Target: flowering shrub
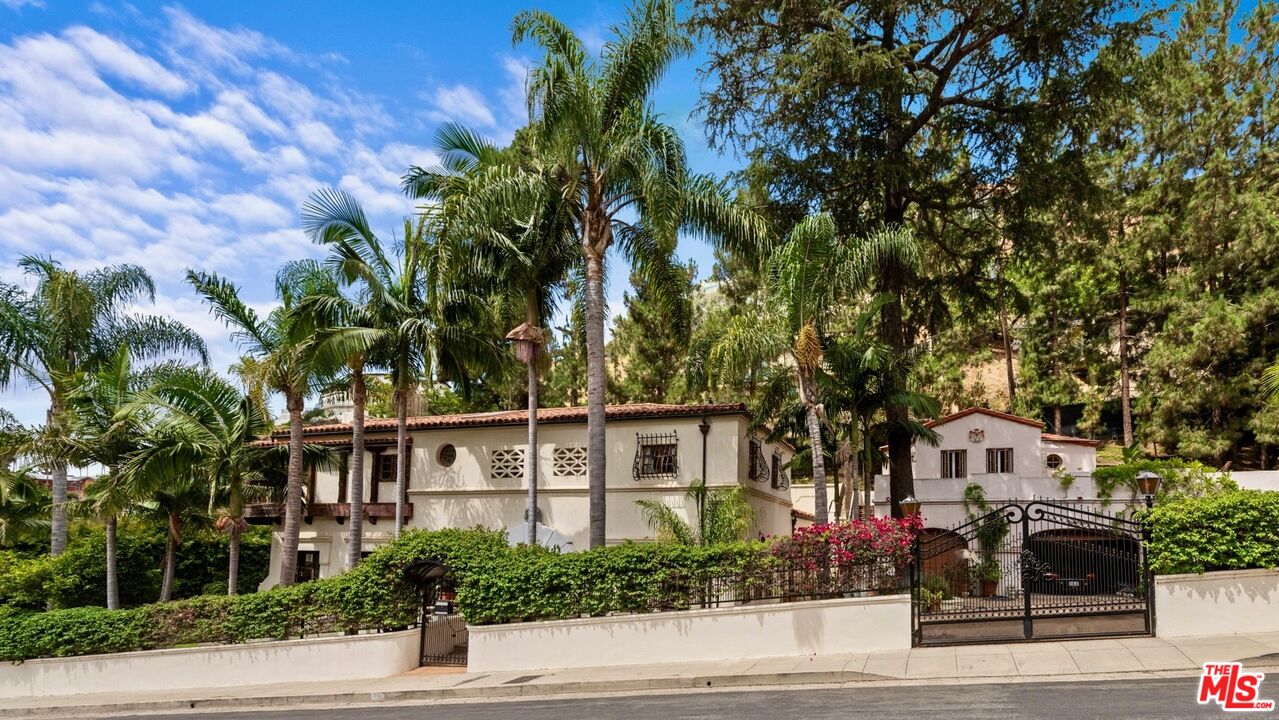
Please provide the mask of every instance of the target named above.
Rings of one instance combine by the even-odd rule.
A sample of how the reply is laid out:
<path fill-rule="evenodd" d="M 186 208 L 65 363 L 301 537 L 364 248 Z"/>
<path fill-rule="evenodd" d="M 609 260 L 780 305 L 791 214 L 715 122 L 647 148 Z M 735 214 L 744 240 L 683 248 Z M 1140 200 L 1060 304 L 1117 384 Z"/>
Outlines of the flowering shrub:
<path fill-rule="evenodd" d="M 910 560 L 912 543 L 916 535 L 923 527 L 918 515 L 901 519 L 883 517 L 811 526 L 797 529 L 791 537 L 779 540 L 771 547 L 774 556 L 802 564 L 809 569 L 814 569 L 825 560 L 828 565 L 901 564 Z"/>
<path fill-rule="evenodd" d="M 917 516 L 900 519 L 882 517 L 798 528 L 791 537 L 778 540 L 771 547 L 771 554 L 785 565 L 800 570 L 793 583 L 795 591 L 818 596 L 832 593 L 872 590 L 890 590 L 899 585 L 898 570 L 911 561 L 912 542 L 922 527 L 922 520 Z"/>

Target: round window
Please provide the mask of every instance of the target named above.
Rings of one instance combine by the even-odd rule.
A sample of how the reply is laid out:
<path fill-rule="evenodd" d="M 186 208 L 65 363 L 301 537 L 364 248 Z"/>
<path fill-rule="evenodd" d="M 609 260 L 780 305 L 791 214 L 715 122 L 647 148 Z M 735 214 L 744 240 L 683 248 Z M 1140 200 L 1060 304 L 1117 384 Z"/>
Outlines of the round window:
<path fill-rule="evenodd" d="M 1049 469 L 1055 470 L 1060 468 L 1064 463 L 1063 458 L 1057 454 L 1049 454 L 1046 458 L 1046 464 Z"/>
<path fill-rule="evenodd" d="M 451 466 L 455 461 L 457 456 L 456 447 L 452 444 L 444 444 L 437 450 L 437 461 L 439 465 L 446 468 Z"/>

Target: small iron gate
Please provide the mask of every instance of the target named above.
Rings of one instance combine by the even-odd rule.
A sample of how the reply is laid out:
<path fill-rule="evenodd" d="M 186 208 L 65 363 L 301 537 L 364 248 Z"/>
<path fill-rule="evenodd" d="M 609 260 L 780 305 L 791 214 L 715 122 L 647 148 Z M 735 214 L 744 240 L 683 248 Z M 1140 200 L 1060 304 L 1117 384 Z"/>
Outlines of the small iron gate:
<path fill-rule="evenodd" d="M 468 647 L 467 628 L 462 616 L 455 614 L 430 614 L 425 617 L 421 627 L 422 631 L 420 647 L 420 664 L 424 666 L 466 666 L 468 658 Z"/>
<path fill-rule="evenodd" d="M 466 666 L 468 658 L 468 634 L 466 625 L 461 615 L 457 614 L 454 606 L 450 567 L 441 562 L 434 560 L 422 560 L 405 567 L 404 578 L 419 588 L 422 594 L 420 619 L 419 658 L 420 666 Z"/>
<path fill-rule="evenodd" d="M 1148 635 L 1154 632 L 1153 601 L 1146 549 L 1149 537 L 1142 523 L 1123 517 L 1057 503 L 1040 501 L 1008 504 L 953 528 L 922 532 L 915 542 L 912 574 L 914 645 L 954 644 L 1125 635 Z"/>

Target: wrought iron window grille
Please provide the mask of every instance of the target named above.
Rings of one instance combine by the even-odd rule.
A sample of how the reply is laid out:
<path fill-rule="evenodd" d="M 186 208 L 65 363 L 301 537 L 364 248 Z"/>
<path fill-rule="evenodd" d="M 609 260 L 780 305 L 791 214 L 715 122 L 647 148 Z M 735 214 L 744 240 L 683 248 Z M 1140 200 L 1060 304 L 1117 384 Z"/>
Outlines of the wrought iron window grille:
<path fill-rule="evenodd" d="M 771 475 L 771 487 L 778 490 L 788 490 L 790 487 L 790 480 L 789 475 L 783 466 L 781 455 L 776 453 L 772 456 Z"/>
<path fill-rule="evenodd" d="M 749 444 L 748 473 L 748 479 L 754 482 L 761 483 L 768 482 L 770 479 L 769 464 L 764 455 L 762 445 L 758 439 L 750 439 Z"/>
<path fill-rule="evenodd" d="M 636 434 L 637 448 L 633 463 L 633 479 L 637 481 L 643 479 L 672 479 L 678 476 L 678 437 L 675 432 L 659 434 Z"/>

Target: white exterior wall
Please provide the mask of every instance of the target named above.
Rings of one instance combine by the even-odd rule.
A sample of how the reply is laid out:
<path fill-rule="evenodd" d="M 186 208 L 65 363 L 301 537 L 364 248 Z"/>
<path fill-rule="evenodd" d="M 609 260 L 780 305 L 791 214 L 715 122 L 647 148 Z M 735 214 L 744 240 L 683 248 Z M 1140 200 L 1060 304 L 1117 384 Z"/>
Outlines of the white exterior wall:
<path fill-rule="evenodd" d="M 427 529 L 484 527 L 504 530 L 524 522 L 528 491 L 523 477 L 502 479 L 491 477 L 492 451 L 527 447 L 527 427 L 521 425 L 436 429 L 412 432 L 411 460 L 408 499 L 414 510 L 405 527 Z M 693 521 L 695 510 L 686 497 L 688 485 L 702 475 L 701 416 L 609 421 L 606 430 L 607 542 L 655 539 L 635 501 L 642 499 L 656 500 L 681 511 L 686 520 Z M 756 515 L 750 537 L 790 534 L 790 491 L 772 489 L 767 478 L 757 483 L 748 480 L 749 426 L 745 415 L 708 415 L 710 430 L 706 438 L 706 469 L 711 489 L 742 486 Z M 554 474 L 554 448 L 586 445 L 586 423 L 544 423 L 539 426 L 539 521 L 567 536 L 578 550 L 589 546 L 589 493 L 586 476 L 562 477 Z M 334 518 L 317 518 L 302 527 L 298 550 L 318 550 L 321 578 L 341 573 L 345 547 L 350 523 L 340 524 Z M 639 434 L 664 434 L 673 432 L 678 436 L 678 473 L 675 478 L 634 480 L 632 472 Z M 392 517 L 364 523 L 364 548 L 369 551 L 390 540 L 394 525 Z M 338 471 L 317 471 L 316 494 L 320 503 L 338 502 Z M 277 525 L 272 548 L 271 573 L 260 587 L 271 587 L 278 582 L 280 529 Z M 775 450 L 787 464 L 792 454 L 788 447 L 766 443 L 760 435 L 764 457 L 770 461 Z M 456 461 L 447 469 L 438 462 L 439 449 L 449 443 L 456 449 Z M 394 502 L 394 483 L 382 483 L 378 502 Z M 366 501 L 372 462 L 371 452 L 365 461 Z M 369 437 L 386 438 L 388 433 L 378 432 Z"/>
<path fill-rule="evenodd" d="M 966 521 L 967 513 L 963 506 L 964 489 L 972 482 L 981 485 L 989 502 L 996 506 L 1003 501 L 1026 501 L 1038 498 L 1082 502 L 1099 509 L 1107 509 L 1098 502 L 1096 490 L 1091 474 L 1096 468 L 1096 449 L 1093 445 L 1045 439 L 1039 427 L 979 412 L 975 412 L 938 425 L 934 429 L 942 438 L 937 448 L 922 442 L 913 447 L 915 495 L 922 503 L 921 510 L 926 526 L 934 528 L 949 527 Z M 941 478 L 941 454 L 942 450 L 967 450 L 967 478 Z M 993 448 L 1013 448 L 1013 473 L 986 473 L 986 451 Z M 1047 465 L 1047 457 L 1051 454 L 1062 456 L 1063 467 L 1073 478 L 1067 488 Z M 876 502 L 877 514 L 889 514 L 889 497 L 877 493 Z M 885 474 L 876 477 L 876 488 L 888 488 L 888 479 Z M 969 432 L 980 429 L 985 437 L 979 442 L 971 442 Z M 1115 497 L 1109 510 L 1118 509 L 1128 498 Z"/>
<path fill-rule="evenodd" d="M 182 648 L 63 658 L 37 659 L 0 664 L 0 698 L 14 698 L 122 692 L 161 692 L 185 689 L 289 683 L 331 682 L 388 677 L 418 667 L 419 631 L 414 629 L 399 632 L 317 638 L 227 646 Z"/>
<path fill-rule="evenodd" d="M 1156 576 L 1154 588 L 1156 635 L 1162 637 L 1247 634 L 1279 632 L 1279 569 L 1255 569 L 1176 575 Z"/>
<path fill-rule="evenodd" d="M 727 608 L 469 627 L 468 672 L 481 672 L 660 664 L 703 661 L 730 661 L 755 658 L 909 650 L 911 642 L 910 595 L 899 595 L 746 606 Z"/>

